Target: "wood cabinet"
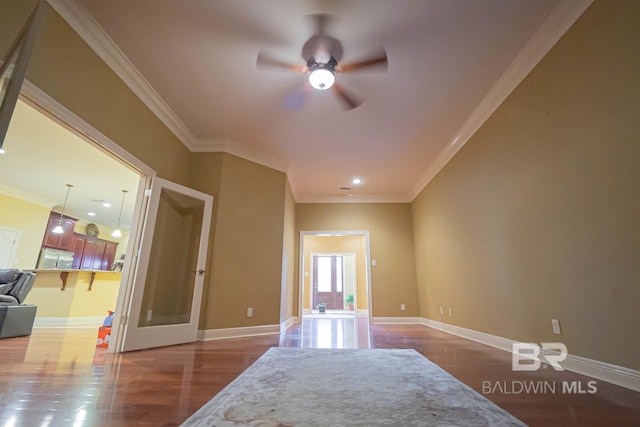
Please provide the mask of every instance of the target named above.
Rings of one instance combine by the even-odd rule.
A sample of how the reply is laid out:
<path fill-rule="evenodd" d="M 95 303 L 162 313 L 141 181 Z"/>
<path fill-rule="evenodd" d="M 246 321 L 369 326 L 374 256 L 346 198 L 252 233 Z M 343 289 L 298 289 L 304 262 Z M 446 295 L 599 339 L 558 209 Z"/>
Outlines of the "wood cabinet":
<path fill-rule="evenodd" d="M 76 234 L 75 237 L 73 268 L 89 270 L 110 270 L 115 258 L 118 243 L 108 241 L 83 235 Z"/>
<path fill-rule="evenodd" d="M 72 246 L 71 251 L 75 252 L 72 265 L 72 269 L 80 269 L 83 255 L 84 253 L 84 249 L 87 236 L 82 234 L 74 233 L 72 240 Z"/>
<path fill-rule="evenodd" d="M 87 238 L 85 245 L 80 269 L 99 270 L 102 268 L 102 261 L 106 244 L 107 243 L 103 240 L 92 238 Z"/>
<path fill-rule="evenodd" d="M 72 250 L 72 241 L 74 233 L 74 227 L 77 220 L 67 216 L 62 216 L 62 221 L 60 215 L 60 214 L 52 211 L 49 218 L 42 244 L 43 247 L 63 250 L 67 251 Z M 59 225 L 61 225 L 63 229 L 63 234 L 56 234 L 52 232 L 54 228 Z"/>
<path fill-rule="evenodd" d="M 62 220 L 63 234 L 56 234 L 52 233 L 53 228 L 60 224 L 60 213 L 51 212 L 43 240 L 42 247 L 70 251 L 74 253 L 71 269 L 100 270 L 110 270 L 115 260 L 118 243 L 105 240 L 83 234 L 73 232 L 77 220 L 63 215 Z"/>
<path fill-rule="evenodd" d="M 118 244 L 114 242 L 106 241 L 105 251 L 102 260 L 102 270 L 111 270 L 114 263 Z"/>

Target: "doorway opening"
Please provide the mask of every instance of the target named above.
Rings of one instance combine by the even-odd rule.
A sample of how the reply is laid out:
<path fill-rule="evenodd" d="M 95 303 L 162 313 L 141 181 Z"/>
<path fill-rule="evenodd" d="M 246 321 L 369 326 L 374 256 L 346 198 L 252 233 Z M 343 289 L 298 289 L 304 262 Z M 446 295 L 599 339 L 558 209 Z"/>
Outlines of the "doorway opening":
<path fill-rule="evenodd" d="M 309 294 L 310 300 L 311 315 L 322 316 L 354 316 L 356 304 L 356 254 L 311 253 L 311 288 Z"/>
<path fill-rule="evenodd" d="M 13 239 L 14 247 L 2 267 L 36 271 L 36 281 L 24 303 L 38 305 L 34 328 L 92 328 L 96 333 L 110 311 L 117 311 L 120 301 L 128 299 L 121 291 L 123 283 L 129 283 L 134 272 L 131 267 L 135 244 L 144 219 L 144 191 L 155 172 L 29 82 L 25 81 L 10 123 L 1 160 L 4 166 L 0 171 L 0 196 L 4 210 L 0 217 L 0 227 L 19 230 L 18 239 Z M 72 242 L 66 249 L 56 249 L 74 255 L 73 265 L 46 267 L 41 260 L 50 223 L 59 215 L 61 219 L 63 209 L 65 222 L 71 217 L 71 226 L 62 233 Z M 73 185 L 66 206 L 62 206 L 67 183 Z M 87 342 L 87 349 L 95 348 L 96 340 Z M 123 189 L 129 194 L 125 200 Z"/>
<path fill-rule="evenodd" d="M 370 271 L 369 262 L 370 256 L 368 231 L 302 231 L 300 237 L 299 272 L 299 317 L 361 316 L 370 319 L 371 296 Z"/>

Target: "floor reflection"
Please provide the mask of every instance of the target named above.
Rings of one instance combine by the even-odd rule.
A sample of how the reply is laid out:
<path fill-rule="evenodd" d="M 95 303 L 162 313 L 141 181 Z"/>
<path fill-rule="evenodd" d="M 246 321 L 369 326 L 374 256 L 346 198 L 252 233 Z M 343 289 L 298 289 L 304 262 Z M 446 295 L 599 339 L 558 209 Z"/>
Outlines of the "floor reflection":
<path fill-rule="evenodd" d="M 368 317 L 364 316 L 344 315 L 328 314 L 330 315 L 315 314 L 303 316 L 303 320 L 299 326 L 297 347 L 304 348 L 338 349 L 361 348 L 371 348 L 371 342 L 369 328 Z"/>

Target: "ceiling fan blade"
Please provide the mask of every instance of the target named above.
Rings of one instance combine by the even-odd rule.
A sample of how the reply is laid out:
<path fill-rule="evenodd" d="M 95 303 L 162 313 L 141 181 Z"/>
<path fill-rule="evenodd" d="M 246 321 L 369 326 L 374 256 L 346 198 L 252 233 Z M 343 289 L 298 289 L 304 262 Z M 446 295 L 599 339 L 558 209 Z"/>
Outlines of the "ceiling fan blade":
<path fill-rule="evenodd" d="M 387 65 L 388 61 L 386 53 L 383 48 L 383 50 L 374 55 L 367 59 L 362 60 L 357 62 L 345 64 L 339 64 L 336 68 L 336 72 L 340 72 L 344 73 L 356 71 L 367 67 L 371 67 L 375 66 L 382 67 L 386 70 Z"/>
<path fill-rule="evenodd" d="M 348 111 L 357 107 L 363 102 L 361 98 L 345 90 L 341 85 L 335 83 L 332 87 L 333 91 L 339 96 L 343 103 L 344 108 Z"/>
<path fill-rule="evenodd" d="M 286 69 L 301 73 L 306 71 L 306 66 L 290 64 L 272 57 L 259 50 L 256 63 L 257 67 L 262 67 L 279 68 Z"/>

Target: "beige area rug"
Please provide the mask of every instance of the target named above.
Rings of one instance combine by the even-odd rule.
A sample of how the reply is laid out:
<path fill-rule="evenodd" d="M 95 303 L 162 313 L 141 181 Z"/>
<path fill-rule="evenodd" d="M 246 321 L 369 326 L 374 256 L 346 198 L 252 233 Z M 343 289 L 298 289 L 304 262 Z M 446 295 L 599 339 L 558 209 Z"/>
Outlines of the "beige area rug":
<path fill-rule="evenodd" d="M 339 350 L 283 348 L 271 348 L 257 361 L 185 422 L 182 426 L 379 426 L 523 426 L 524 424 L 413 350 L 388 350 L 384 349 L 362 350 L 353 349 Z"/>

